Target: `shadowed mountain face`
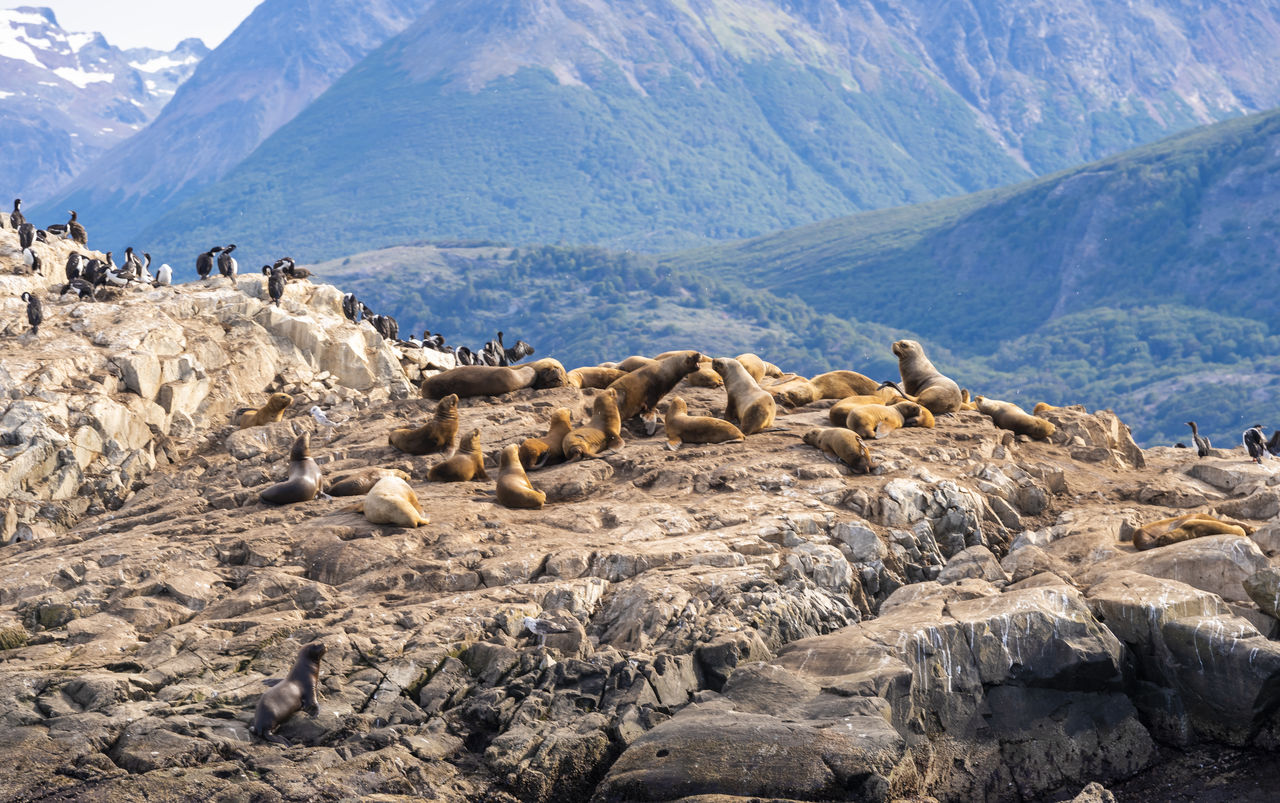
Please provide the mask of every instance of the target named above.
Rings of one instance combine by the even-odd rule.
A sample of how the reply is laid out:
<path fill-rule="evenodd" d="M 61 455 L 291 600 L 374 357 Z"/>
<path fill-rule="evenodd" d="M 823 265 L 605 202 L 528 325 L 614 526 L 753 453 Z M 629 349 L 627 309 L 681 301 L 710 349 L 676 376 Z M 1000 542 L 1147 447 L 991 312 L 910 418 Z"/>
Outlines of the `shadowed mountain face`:
<path fill-rule="evenodd" d="M 1179 129 L 1275 104 L 1280 94 L 1254 65 L 1275 61 L 1278 3 L 1205 12 L 1169 2 L 950 4 L 780 3 L 757 0 L 681 3 L 652 0 L 628 4 L 450 0 L 432 4 L 410 27 L 367 58 L 220 182 L 145 228 L 144 237 L 193 254 L 232 233 L 238 242 L 317 258 L 416 238 L 487 237 L 519 242 L 586 241 L 646 249 L 757 234 L 851 212 L 912 203 L 979 190 L 1092 159 Z M 352 209 L 375 225 L 348 226 Z"/>
<path fill-rule="evenodd" d="M 63 28 L 51 10 L 35 7 L 0 9 L 0 174 L 5 177 L 5 192 L 33 200 L 48 199 L 55 189 L 78 174 L 107 149 L 131 137 L 152 121 L 209 51 L 198 39 L 186 39 L 171 51 L 140 48 L 123 50 L 108 43 L 100 33 L 74 33 Z M 58 209 L 54 217 L 65 220 L 64 210 Z"/>
<path fill-rule="evenodd" d="M 77 208 L 98 234 L 116 241 L 136 232 L 163 209 L 223 176 L 279 127 L 291 119 L 367 53 L 407 26 L 431 0 L 266 0 L 209 57 L 179 91 L 152 126 L 104 156 L 59 193 L 60 197 L 38 209 Z"/>

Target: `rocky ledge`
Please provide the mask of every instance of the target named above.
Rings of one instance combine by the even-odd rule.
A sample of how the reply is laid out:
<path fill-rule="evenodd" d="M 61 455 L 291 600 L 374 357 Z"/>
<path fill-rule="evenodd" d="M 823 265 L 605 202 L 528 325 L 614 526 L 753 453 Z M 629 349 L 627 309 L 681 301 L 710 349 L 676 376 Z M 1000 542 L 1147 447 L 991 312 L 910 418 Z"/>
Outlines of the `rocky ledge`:
<path fill-rule="evenodd" d="M 1069 799 L 1091 782 L 1116 783 L 1153 765 L 1161 748 L 1209 743 L 1274 750 L 1280 647 L 1274 640 L 1280 588 L 1277 477 L 1237 452 L 1200 460 L 1188 449 L 1138 449 L 1113 414 L 1053 409 L 1054 442 L 1017 439 L 974 411 L 941 416 L 935 429 L 902 429 L 871 443 L 878 473 L 853 477 L 801 441 L 800 432 L 826 422 L 828 401 L 796 409 L 744 443 L 665 449 L 665 438 L 631 430 L 620 453 L 529 473 L 549 501 L 541 512 L 498 507 L 491 482 L 428 484 L 425 471 L 440 458 L 406 456 L 386 444 L 391 428 L 424 422 L 435 405 L 410 394 L 403 354 L 340 316 L 333 289 L 294 284 L 280 311 L 263 303 L 257 277 L 137 293 L 116 304 L 54 306 L 48 336 L 5 335 L 5 436 L 25 446 L 0 462 L 10 507 L 37 536 L 0 549 L 0 744 L 11 770 L 0 777 L 2 799 L 652 801 Z M 431 521 L 418 530 L 372 525 L 340 497 L 271 508 L 257 494 L 285 474 L 290 443 L 306 430 L 325 476 L 369 465 L 405 470 Z M 491 466 L 501 446 L 543 433 L 552 409 L 588 407 L 590 392 L 562 388 L 461 401 L 461 429 L 480 428 Z M 318 714 L 297 714 L 278 731 L 293 747 L 264 742 L 248 731 L 265 680 L 284 677 L 302 644 L 323 640 Z M 1131 543 L 1138 525 L 1192 510 L 1248 521 L 1251 536 L 1212 536 L 1140 552 Z M 301 396 L 280 422 L 233 433 L 226 414 L 274 389 Z M 680 386 L 692 413 L 723 409 L 724 390 Z M 136 418 L 135 438 L 91 412 L 108 404 Z M 55 444 L 53 456 L 19 476 L 12 466 L 39 443 Z M 307 400 L 348 418 L 331 428 L 307 415 Z M 534 636 L 524 618 L 541 618 L 563 632 Z M 83 479 L 59 480 L 74 465 Z"/>

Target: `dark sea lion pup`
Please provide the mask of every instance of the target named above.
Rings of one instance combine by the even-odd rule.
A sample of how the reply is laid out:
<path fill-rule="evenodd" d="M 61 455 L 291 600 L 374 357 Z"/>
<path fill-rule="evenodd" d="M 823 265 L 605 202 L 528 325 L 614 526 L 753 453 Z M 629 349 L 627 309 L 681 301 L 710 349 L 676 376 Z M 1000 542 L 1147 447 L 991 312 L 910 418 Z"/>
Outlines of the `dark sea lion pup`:
<path fill-rule="evenodd" d="M 329 482 L 326 491 L 330 496 L 339 497 L 366 495 L 381 479 L 390 476 L 394 476 L 406 481 L 410 479 L 409 475 L 401 470 L 372 466 L 341 474 Z"/>
<path fill-rule="evenodd" d="M 319 664 L 327 649 L 322 642 L 312 642 L 300 650 L 293 666 L 285 680 L 275 684 L 262 695 L 257 704 L 253 722 L 250 728 L 252 733 L 269 741 L 290 746 L 290 741 L 272 732 L 301 709 L 313 716 L 318 714 L 317 690 L 319 673 Z"/>
<path fill-rule="evenodd" d="M 541 389 L 564 387 L 569 384 L 568 376 L 562 364 L 552 358 L 545 358 L 517 367 L 506 367 L 482 365 L 464 365 L 427 378 L 422 384 L 422 397 L 440 399 L 452 393 L 460 397 L 497 396 L 524 388 Z"/>
<path fill-rule="evenodd" d="M 259 494 L 263 502 L 279 505 L 308 501 L 315 497 L 321 485 L 321 471 L 310 455 L 309 446 L 310 432 L 303 432 L 294 442 L 291 449 L 289 474 L 287 480 L 269 487 Z"/>
<path fill-rule="evenodd" d="M 451 447 L 458 430 L 459 422 L 457 407 L 459 399 L 456 394 L 449 394 L 439 401 L 436 407 L 433 420 L 417 428 L 402 428 L 393 430 L 388 437 L 388 442 L 392 446 L 411 455 L 424 455 L 438 452 Z"/>

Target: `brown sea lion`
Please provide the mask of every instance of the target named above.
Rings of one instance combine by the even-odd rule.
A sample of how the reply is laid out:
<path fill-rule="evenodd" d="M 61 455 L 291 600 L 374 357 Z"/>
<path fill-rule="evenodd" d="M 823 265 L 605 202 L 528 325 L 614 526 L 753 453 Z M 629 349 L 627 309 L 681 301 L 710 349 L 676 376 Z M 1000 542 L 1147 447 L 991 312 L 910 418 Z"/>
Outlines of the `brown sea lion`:
<path fill-rule="evenodd" d="M 366 495 L 379 480 L 389 476 L 395 476 L 407 481 L 411 478 L 407 473 L 401 470 L 384 468 L 373 466 L 342 474 L 330 481 L 325 491 L 331 496 L 338 497 Z"/>
<path fill-rule="evenodd" d="M 1245 537 L 1256 531 L 1253 527 L 1237 523 L 1231 523 L 1205 514 L 1195 513 L 1176 517 L 1163 519 L 1144 525 L 1136 531 L 1133 539 L 1135 547 L 1139 550 L 1145 550 L 1206 536 L 1217 535 L 1233 535 Z"/>
<path fill-rule="evenodd" d="M 496 486 L 497 501 L 505 507 L 519 509 L 543 509 L 547 494 L 534 488 L 528 478 L 521 464 L 518 447 L 512 443 L 502 450 L 499 463 L 499 476 Z"/>
<path fill-rule="evenodd" d="M 469 365 L 457 367 L 425 379 L 422 384 L 422 397 L 440 400 L 451 393 L 461 397 L 496 396 L 525 388 L 542 389 L 568 386 L 567 375 L 562 365 L 554 359 L 546 358 L 515 367 Z"/>
<path fill-rule="evenodd" d="M 392 430 L 387 439 L 391 446 L 412 455 L 425 455 L 451 448 L 459 426 L 459 418 L 457 408 L 459 397 L 455 394 L 449 394 L 439 401 L 435 408 L 433 420 L 417 428 L 403 428 Z"/>
<path fill-rule="evenodd" d="M 725 414 L 726 419 L 737 424 L 743 435 L 755 434 L 773 425 L 776 414 L 776 403 L 773 396 L 761 388 L 740 363 L 730 358 L 718 358 L 712 361 L 714 370 L 724 378 L 728 398 Z"/>
<path fill-rule="evenodd" d="M 589 457 L 594 457 L 611 450 L 616 451 L 625 446 L 620 434 L 622 421 L 616 399 L 616 392 L 610 388 L 598 393 L 592 403 L 592 417 L 586 426 L 573 429 L 563 437 L 562 448 L 565 462 L 572 462 Z"/>
<path fill-rule="evenodd" d="M 911 427 L 934 428 L 935 420 L 930 410 L 917 403 L 903 400 L 890 405 L 874 404 L 855 405 L 850 408 L 843 425 L 865 439 L 878 439 L 897 429 Z"/>
<path fill-rule="evenodd" d="M 723 378 L 712 368 L 710 359 L 704 358 L 698 369 L 686 376 L 684 381 L 693 387 L 712 388 L 722 387 L 724 383 Z"/>
<path fill-rule="evenodd" d="M 634 355 L 626 358 L 617 364 L 616 368 L 627 373 L 633 372 L 641 368 L 648 367 L 660 361 L 652 358 L 636 355 Z"/>
<path fill-rule="evenodd" d="M 795 377 L 770 385 L 764 386 L 764 390 L 770 394 L 778 404 L 791 408 L 807 405 L 818 398 L 818 389 L 808 379 L 801 377 Z"/>
<path fill-rule="evenodd" d="M 961 410 L 974 411 L 977 411 L 977 406 L 971 398 L 969 390 L 961 388 Z M 1042 403 L 1036 407 L 1035 414 L 1039 414 Z"/>
<path fill-rule="evenodd" d="M 293 400 L 289 395 L 282 393 L 274 393 L 269 398 L 266 404 L 256 409 L 246 409 L 238 411 L 236 417 L 237 428 L 242 429 L 282 421 L 284 410 L 290 406 Z"/>
<path fill-rule="evenodd" d="M 586 389 L 604 389 L 629 372 L 610 367 L 597 367 L 576 368 L 568 372 L 567 377 L 570 386 Z"/>
<path fill-rule="evenodd" d="M 548 431 L 544 437 L 527 439 L 520 444 L 519 449 L 520 462 L 526 470 L 538 469 L 564 462 L 563 442 L 565 436 L 572 430 L 571 411 L 567 408 L 558 408 L 552 414 Z"/>
<path fill-rule="evenodd" d="M 665 430 L 669 449 L 676 450 L 683 443 L 726 443 L 741 442 L 745 440 L 743 432 L 730 422 L 709 416 L 688 416 L 686 402 L 680 396 L 673 396 L 669 401 L 665 416 Z"/>
<path fill-rule="evenodd" d="M 978 411 L 992 419 L 998 428 L 1004 429 L 1036 439 L 1047 440 L 1054 434 L 1055 428 L 1051 422 L 1029 414 L 1013 403 L 990 399 L 978 395 L 975 400 Z"/>
<path fill-rule="evenodd" d="M 843 463 L 856 473 L 867 474 L 874 470 L 876 466 L 869 450 L 858 435 L 851 430 L 839 428 L 817 428 L 808 430 L 802 437 L 805 443 L 818 448 L 830 459 Z"/>
<path fill-rule="evenodd" d="M 458 446 L 448 459 L 431 467 L 428 473 L 428 480 L 435 482 L 466 482 L 475 479 L 489 480 L 484 468 L 484 458 L 480 445 L 480 431 L 477 427 L 461 438 Z"/>
<path fill-rule="evenodd" d="M 844 427 L 850 410 L 856 406 L 869 404 L 890 405 L 905 399 L 893 387 L 883 387 L 871 394 L 850 396 L 842 399 L 829 409 L 829 420 L 832 425 L 838 427 Z"/>
<path fill-rule="evenodd" d="M 899 368 L 905 392 L 936 415 L 958 411 L 961 407 L 961 396 L 958 384 L 938 371 L 926 356 L 921 345 L 914 340 L 900 340 L 893 344 L 892 349 L 899 362 Z"/>
<path fill-rule="evenodd" d="M 610 385 L 610 389 L 616 392 L 619 412 L 622 421 L 627 421 L 638 415 L 647 414 L 656 422 L 656 410 L 659 401 L 665 396 L 688 374 L 698 370 L 702 356 L 694 350 L 674 354 L 661 361 L 638 369 Z M 652 425 L 648 432 L 654 431 Z"/>
<path fill-rule="evenodd" d="M 753 353 L 744 353 L 735 358 L 744 368 L 753 379 L 759 383 L 767 375 L 767 363 L 757 355 Z"/>
<path fill-rule="evenodd" d="M 322 642 L 313 642 L 302 647 L 287 677 L 267 690 L 260 698 L 256 706 L 254 719 L 250 729 L 252 733 L 269 741 L 290 746 L 290 741 L 272 732 L 300 709 L 313 716 L 318 715 L 318 704 L 317 693 L 320 661 L 327 650 Z"/>
<path fill-rule="evenodd" d="M 840 399 L 855 395 L 867 395 L 875 393 L 879 386 L 877 382 L 857 372 L 845 370 L 824 373 L 814 377 L 809 380 L 814 387 L 816 392 L 815 400 L 828 399 Z"/>
<path fill-rule="evenodd" d="M 316 496 L 321 485 L 321 473 L 319 467 L 310 455 L 309 446 L 310 432 L 304 432 L 294 440 L 291 448 L 289 473 L 286 481 L 275 484 L 260 492 L 261 500 L 271 504 L 280 505 L 312 500 Z"/>
<path fill-rule="evenodd" d="M 1045 412 L 1055 410 L 1061 409 L 1060 407 L 1048 404 L 1047 402 L 1038 402 L 1033 409 L 1033 415 L 1038 416 Z M 976 409 L 976 404 L 973 408 Z"/>
<path fill-rule="evenodd" d="M 355 509 L 363 514 L 371 524 L 390 524 L 403 527 L 416 527 L 429 523 L 416 493 L 406 480 L 398 476 L 387 476 L 377 482 Z"/>

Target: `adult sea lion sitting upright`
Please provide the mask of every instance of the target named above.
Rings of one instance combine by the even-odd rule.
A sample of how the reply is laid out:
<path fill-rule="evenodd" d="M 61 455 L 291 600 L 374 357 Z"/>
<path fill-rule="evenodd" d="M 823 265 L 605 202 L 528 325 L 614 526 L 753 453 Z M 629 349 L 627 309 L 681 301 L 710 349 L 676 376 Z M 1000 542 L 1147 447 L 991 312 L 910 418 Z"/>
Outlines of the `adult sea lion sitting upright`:
<path fill-rule="evenodd" d="M 772 395 L 761 388 L 737 359 L 727 358 L 716 358 L 712 363 L 712 367 L 724 380 L 727 396 L 725 415 L 726 419 L 736 424 L 744 435 L 756 434 L 773 425 L 776 414 L 776 402 Z"/>
<path fill-rule="evenodd" d="M 439 401 L 435 409 L 433 420 L 417 428 L 404 428 L 392 430 L 388 438 L 389 444 L 404 452 L 414 455 L 424 455 L 440 451 L 451 447 L 458 430 L 459 422 L 457 407 L 459 400 L 457 394 L 449 394 Z"/>
<path fill-rule="evenodd" d="M 698 351 L 677 352 L 654 364 L 648 364 L 630 373 L 611 384 L 608 389 L 616 391 L 619 415 L 624 422 L 638 415 L 645 414 L 650 435 L 656 427 L 657 403 L 665 396 L 687 375 L 699 370 L 702 356 Z"/>
<path fill-rule="evenodd" d="M 312 500 L 318 492 L 321 484 L 321 471 L 310 455 L 309 446 L 310 432 L 304 432 L 294 440 L 291 450 L 288 480 L 269 487 L 260 493 L 261 500 L 271 504 L 280 505 Z"/>
<path fill-rule="evenodd" d="M 534 488 L 530 482 L 521 464 L 518 445 L 510 444 L 501 451 L 499 466 L 499 476 L 496 486 L 496 497 L 498 502 L 507 508 L 528 509 L 543 509 L 547 494 Z"/>
<path fill-rule="evenodd" d="M 900 340 L 893 344 L 892 349 L 899 362 L 899 368 L 905 391 L 919 403 L 936 415 L 960 411 L 962 400 L 959 386 L 955 381 L 941 374 L 928 359 L 919 343 L 912 340 Z"/>

